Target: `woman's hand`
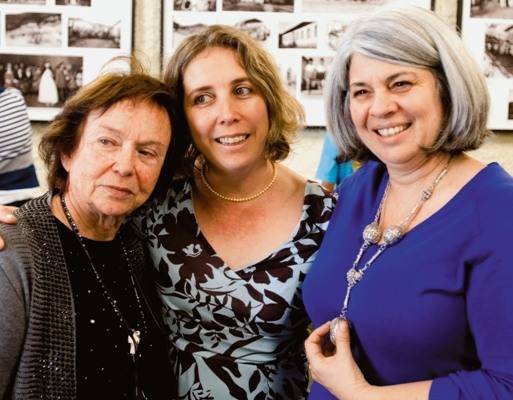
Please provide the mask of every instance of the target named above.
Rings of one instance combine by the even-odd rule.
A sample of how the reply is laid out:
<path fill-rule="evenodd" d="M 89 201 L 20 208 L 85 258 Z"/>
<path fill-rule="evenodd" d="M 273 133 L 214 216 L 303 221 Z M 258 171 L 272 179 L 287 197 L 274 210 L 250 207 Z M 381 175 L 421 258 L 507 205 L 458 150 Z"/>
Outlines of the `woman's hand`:
<path fill-rule="evenodd" d="M 9 224 L 15 224 L 16 222 L 16 218 L 13 213 L 16 208 L 10 206 L 0 205 L 0 222 L 6 223 Z M 2 238 L 0 236 L 0 250 L 4 248 L 4 242 Z"/>
<path fill-rule="evenodd" d="M 327 340 L 326 335 L 329 335 L 330 325 L 330 321 L 324 324 L 312 332 L 305 342 L 305 349 L 308 360 L 312 378 L 323 386 L 339 399 L 348 400 L 356 399 L 361 400 L 372 398 L 372 393 L 373 387 L 365 379 L 361 371 L 353 358 L 350 347 L 350 335 L 348 321 L 340 321 L 337 331 L 336 338 L 336 348 L 332 351 L 328 351 L 323 348 L 322 344 Z"/>

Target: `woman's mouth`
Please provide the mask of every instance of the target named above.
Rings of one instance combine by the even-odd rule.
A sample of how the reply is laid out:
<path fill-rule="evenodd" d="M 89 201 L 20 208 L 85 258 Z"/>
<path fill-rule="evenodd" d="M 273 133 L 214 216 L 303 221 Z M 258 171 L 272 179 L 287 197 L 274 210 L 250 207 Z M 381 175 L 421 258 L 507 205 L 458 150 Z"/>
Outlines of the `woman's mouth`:
<path fill-rule="evenodd" d="M 375 130 L 375 132 L 379 135 L 383 137 L 389 137 L 394 136 L 402 132 L 410 127 L 412 125 L 409 123 L 405 124 L 403 124 L 392 127 L 384 128 Z"/>
<path fill-rule="evenodd" d="M 245 141 L 251 135 L 247 134 L 240 134 L 242 135 L 229 136 L 225 136 L 217 138 L 214 140 L 221 144 L 230 146 L 231 145 L 236 145 L 241 143 Z"/>

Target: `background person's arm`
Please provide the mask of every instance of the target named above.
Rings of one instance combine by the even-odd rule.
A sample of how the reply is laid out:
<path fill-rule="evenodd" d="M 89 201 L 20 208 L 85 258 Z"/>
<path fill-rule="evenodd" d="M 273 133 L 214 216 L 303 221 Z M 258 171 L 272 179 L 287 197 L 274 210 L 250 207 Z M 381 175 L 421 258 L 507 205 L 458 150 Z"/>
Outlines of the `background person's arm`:
<path fill-rule="evenodd" d="M 4 252 L 0 257 L 0 363 L 0 399 L 11 398 L 5 394 L 11 389 L 18 365 L 26 329 L 26 316 L 25 303 L 22 292 L 23 283 L 17 279 L 18 269 L 9 267 L 13 259 L 8 252 Z"/>
<path fill-rule="evenodd" d="M 16 218 L 13 213 L 16 208 L 10 206 L 0 205 L 0 222 L 2 222 L 8 224 L 15 224 L 16 222 Z M 0 250 L 4 249 L 5 243 L 3 239 L 0 234 Z"/>

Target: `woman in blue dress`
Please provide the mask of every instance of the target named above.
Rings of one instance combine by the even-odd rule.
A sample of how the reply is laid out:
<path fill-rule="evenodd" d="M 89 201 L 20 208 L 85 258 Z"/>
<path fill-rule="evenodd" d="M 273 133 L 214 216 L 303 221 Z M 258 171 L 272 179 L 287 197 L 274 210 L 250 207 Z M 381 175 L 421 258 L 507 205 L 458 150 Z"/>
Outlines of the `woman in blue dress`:
<path fill-rule="evenodd" d="M 486 127 L 489 99 L 484 78 L 457 35 L 430 11 L 416 8 L 388 8 L 355 22 L 345 33 L 329 79 L 329 125 L 345 158 L 364 162 L 363 166 L 339 187 L 339 200 L 316 260 L 304 283 L 304 299 L 307 310 L 316 328 L 305 344 L 314 381 L 309 399 L 379 400 L 426 399 L 513 399 L 513 274 L 511 248 L 513 212 L 513 179 L 496 163 L 485 165 L 464 153 L 480 146 L 488 134 Z"/>

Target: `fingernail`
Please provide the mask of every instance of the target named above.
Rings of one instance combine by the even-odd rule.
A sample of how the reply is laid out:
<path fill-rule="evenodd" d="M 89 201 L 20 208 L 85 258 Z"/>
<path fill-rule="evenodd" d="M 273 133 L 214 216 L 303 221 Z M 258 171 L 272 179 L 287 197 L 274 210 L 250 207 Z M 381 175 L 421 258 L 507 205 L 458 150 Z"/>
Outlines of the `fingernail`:
<path fill-rule="evenodd" d="M 15 218 L 13 214 L 11 213 L 2 213 L 1 215 L 1 219 L 7 222 L 14 222 L 15 220 Z"/>

